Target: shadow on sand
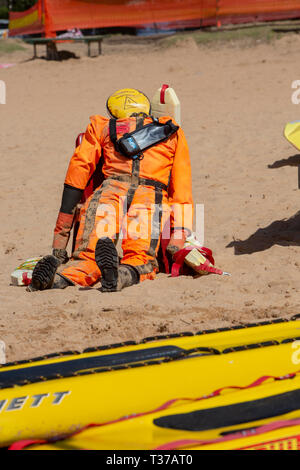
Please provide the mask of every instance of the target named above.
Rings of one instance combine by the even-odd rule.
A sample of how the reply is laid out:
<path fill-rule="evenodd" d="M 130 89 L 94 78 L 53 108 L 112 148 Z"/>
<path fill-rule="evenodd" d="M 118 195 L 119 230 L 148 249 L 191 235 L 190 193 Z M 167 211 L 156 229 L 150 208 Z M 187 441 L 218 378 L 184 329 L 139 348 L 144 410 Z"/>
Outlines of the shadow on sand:
<path fill-rule="evenodd" d="M 272 222 L 269 226 L 259 229 L 245 240 L 234 240 L 225 247 L 229 248 L 233 247 L 235 255 L 241 255 L 264 251 L 270 248 L 274 245 L 287 246 L 300 246 L 300 210 L 295 215 L 289 218 Z"/>
<path fill-rule="evenodd" d="M 269 170 L 270 169 L 274 169 L 283 167 L 288 166 L 296 167 L 300 166 L 300 154 L 295 154 L 295 155 L 288 157 L 288 158 L 275 161 L 273 164 L 268 165 Z"/>

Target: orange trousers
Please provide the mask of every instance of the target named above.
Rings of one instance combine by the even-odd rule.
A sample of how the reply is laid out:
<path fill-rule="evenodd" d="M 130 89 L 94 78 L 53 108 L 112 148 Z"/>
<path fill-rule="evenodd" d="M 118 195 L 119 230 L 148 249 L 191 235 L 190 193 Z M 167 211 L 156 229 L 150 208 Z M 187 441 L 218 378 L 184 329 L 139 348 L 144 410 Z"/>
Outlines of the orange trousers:
<path fill-rule="evenodd" d="M 63 269 L 62 274 L 76 284 L 83 286 L 91 286 L 100 280 L 101 274 L 95 260 L 95 249 L 98 239 L 102 237 L 109 237 L 117 243 L 120 238 L 122 241 L 121 245 L 123 253 L 120 263 L 135 266 L 140 275 L 140 280 L 154 279 L 158 268 L 156 257 L 159 248 L 161 229 L 169 216 L 168 196 L 165 190 L 149 186 L 138 185 L 133 188 L 131 183 L 108 178 L 102 184 L 90 197 L 81 209 L 79 217 L 79 227 L 72 259 L 79 259 L 78 262 Z"/>

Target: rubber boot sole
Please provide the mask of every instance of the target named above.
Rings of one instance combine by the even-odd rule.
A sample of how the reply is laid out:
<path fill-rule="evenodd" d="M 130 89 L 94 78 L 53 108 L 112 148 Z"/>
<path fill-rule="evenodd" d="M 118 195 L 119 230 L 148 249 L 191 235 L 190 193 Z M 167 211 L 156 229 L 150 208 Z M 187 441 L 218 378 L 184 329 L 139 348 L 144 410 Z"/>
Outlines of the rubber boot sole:
<path fill-rule="evenodd" d="M 100 290 L 103 292 L 110 292 L 117 291 L 118 277 L 118 272 L 119 260 L 118 253 L 114 244 L 112 240 L 108 237 L 104 237 L 99 239 L 96 245 L 95 252 L 95 260 L 97 265 L 101 272 L 101 277 L 100 281 L 102 286 Z"/>
<path fill-rule="evenodd" d="M 36 265 L 33 271 L 32 276 L 31 284 L 28 286 L 30 291 L 51 289 L 53 285 L 56 272 L 58 267 L 59 267 L 60 263 L 58 259 L 52 255 L 49 255 L 42 258 Z"/>

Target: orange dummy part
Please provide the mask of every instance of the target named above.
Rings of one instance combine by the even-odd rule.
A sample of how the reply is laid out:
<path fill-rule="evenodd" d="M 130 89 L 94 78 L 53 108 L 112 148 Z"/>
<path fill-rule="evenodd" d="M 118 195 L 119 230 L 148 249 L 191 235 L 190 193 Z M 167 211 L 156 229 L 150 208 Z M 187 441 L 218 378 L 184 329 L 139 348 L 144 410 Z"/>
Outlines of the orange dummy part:
<path fill-rule="evenodd" d="M 74 216 L 74 214 L 67 214 L 60 212 L 59 213 L 57 219 L 55 228 L 53 241 L 53 245 L 52 245 L 54 249 L 65 249 L 69 240 L 70 234 L 72 227 Z"/>
<path fill-rule="evenodd" d="M 176 134 L 166 141 L 146 150 L 140 164 L 139 176 L 157 181 L 169 186 L 169 204 L 193 205 L 192 197 L 191 166 L 188 145 L 183 131 L 180 127 Z M 103 162 L 102 170 L 105 178 L 115 175 L 132 173 L 132 160 L 116 152 L 109 136 L 109 119 L 101 116 L 91 116 L 91 122 L 84 135 L 80 146 L 76 148 L 74 155 L 71 159 L 64 183 L 79 189 L 85 189 L 90 178 L 93 174 L 102 154 Z M 135 131 L 136 119 L 132 118 L 117 120 L 117 132 L 119 137 L 125 133 Z M 160 118 L 160 122 L 165 123 L 171 118 L 167 116 Z M 145 125 L 151 123 L 153 119 L 149 117 L 144 120 Z"/>
<path fill-rule="evenodd" d="M 65 268 L 61 273 L 74 282 L 84 286 L 93 285 L 102 277 L 95 261 L 95 247 L 98 239 L 105 235 L 116 240 L 122 234 L 122 256 L 121 263 L 135 266 L 140 274 L 140 280 L 153 279 L 158 269 L 156 258 L 159 246 L 162 229 L 167 219 L 171 217 L 171 227 L 183 227 L 192 230 L 192 206 L 191 167 L 188 146 L 183 132 L 181 128 L 166 141 L 160 143 L 145 151 L 142 159 L 135 161 L 124 156 L 116 151 L 109 135 L 109 119 L 101 116 L 92 116 L 91 121 L 84 135 L 81 143 L 76 149 L 68 167 L 65 183 L 79 189 L 85 189 L 100 160 L 104 159 L 102 169 L 105 181 L 98 187 L 81 208 L 79 219 L 80 223 L 73 256 L 80 260 L 76 265 Z M 136 130 L 137 121 L 135 117 L 117 120 L 117 137 Z M 162 117 L 159 122 L 166 123 L 171 117 Z M 153 120 L 148 116 L 144 121 L 144 126 Z M 149 184 L 144 180 L 151 180 Z"/>

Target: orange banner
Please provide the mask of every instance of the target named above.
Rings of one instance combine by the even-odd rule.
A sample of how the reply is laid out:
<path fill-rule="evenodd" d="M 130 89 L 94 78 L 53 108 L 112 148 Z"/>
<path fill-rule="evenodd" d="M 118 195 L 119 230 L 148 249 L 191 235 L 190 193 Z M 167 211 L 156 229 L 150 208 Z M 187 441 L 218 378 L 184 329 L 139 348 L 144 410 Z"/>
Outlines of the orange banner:
<path fill-rule="evenodd" d="M 266 13 L 285 12 L 296 10 L 300 8 L 300 2 L 296 0 L 243 0 L 245 1 L 238 0 L 219 0 L 217 2 L 220 15 L 242 15 Z M 300 17 L 300 11 L 299 14 Z"/>
<path fill-rule="evenodd" d="M 294 18 L 300 17 L 300 0 L 246 0 L 242 1 L 238 0 L 217 0 L 217 15 L 223 24 L 226 23 L 238 23 L 258 21 L 263 21 Z"/>
<path fill-rule="evenodd" d="M 92 28 L 119 27 L 136 27 L 149 26 L 166 29 L 191 26 L 196 27 L 221 23 L 235 23 L 258 20 L 284 19 L 300 17 L 300 0 L 173 0 L 39 0 L 35 6 L 26 12 L 10 14 L 10 36 L 18 34 L 30 34 L 43 31 L 46 36 L 52 32 L 61 31 L 73 28 L 87 29 Z"/>
<path fill-rule="evenodd" d="M 9 36 L 13 36 L 27 34 L 36 34 L 44 32 L 44 14 L 42 2 L 38 1 L 33 7 L 28 10 L 24 12 L 10 12 L 9 21 Z"/>
<path fill-rule="evenodd" d="M 209 16 L 214 15 L 215 9 L 215 1 L 189 0 L 109 0 L 71 0 L 47 0 L 47 5 L 51 19 L 51 27 L 55 30 L 63 30 L 74 27 L 83 28 L 152 25 L 157 23 L 168 22 L 176 22 L 202 18 L 204 15 Z M 205 4 L 212 4 L 212 9 L 205 8 Z"/>

